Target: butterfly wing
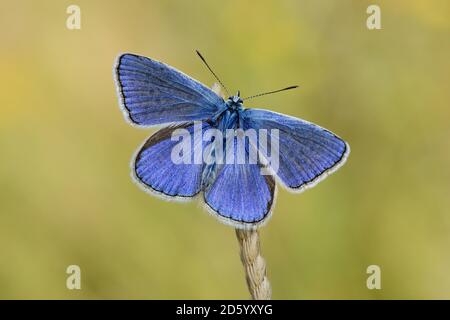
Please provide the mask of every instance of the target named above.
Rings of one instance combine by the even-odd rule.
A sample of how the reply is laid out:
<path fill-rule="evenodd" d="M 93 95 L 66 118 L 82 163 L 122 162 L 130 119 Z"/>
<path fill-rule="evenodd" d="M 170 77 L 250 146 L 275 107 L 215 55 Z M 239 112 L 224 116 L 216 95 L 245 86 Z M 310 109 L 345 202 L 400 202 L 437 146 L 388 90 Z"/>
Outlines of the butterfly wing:
<path fill-rule="evenodd" d="M 264 129 L 268 130 L 268 148 L 259 147 L 260 152 L 267 157 L 271 142 L 270 129 L 279 129 L 279 141 L 278 145 L 279 157 L 279 165 L 276 173 L 284 185 L 297 191 L 303 191 L 305 188 L 313 186 L 322 179 L 337 169 L 345 162 L 350 150 L 348 144 L 343 140 L 334 134 L 327 130 L 309 122 L 292 117 L 265 110 L 255 109 L 247 109 L 243 112 L 244 116 L 243 124 L 245 129 L 252 128 L 256 130 L 260 129 Z"/>
<path fill-rule="evenodd" d="M 201 160 L 195 161 L 195 151 L 204 148 L 206 143 L 202 141 L 202 131 L 206 130 L 210 127 L 205 121 L 198 127 L 191 123 L 182 124 L 161 129 L 148 139 L 138 152 L 132 164 L 134 177 L 138 184 L 143 187 L 145 191 L 172 199 L 185 200 L 196 195 L 201 189 L 201 184 L 203 164 Z M 172 159 L 172 153 L 177 144 L 181 142 L 180 138 L 172 140 L 171 136 L 180 136 L 174 131 L 179 129 L 184 130 L 189 138 L 190 153 L 187 157 L 191 159 L 189 163 L 178 163 Z"/>
<path fill-rule="evenodd" d="M 210 119 L 224 104 L 224 100 L 211 90 L 202 84 L 179 71 L 163 63 L 145 57 L 132 54 L 123 54 L 118 57 L 115 69 L 115 77 L 121 106 L 128 120 L 137 125 L 148 126 L 170 123 Z"/>
<path fill-rule="evenodd" d="M 267 220 L 270 215 L 276 190 L 275 181 L 271 175 L 261 175 L 261 165 L 248 163 L 244 164 L 239 164 L 235 156 L 233 163 L 227 163 L 220 165 L 215 180 L 204 193 L 204 199 L 208 209 L 216 216 L 224 222 L 240 228 L 251 227 L 257 226 Z M 227 147 L 227 152 L 232 152 L 236 153 L 236 147 L 237 139 L 243 139 L 237 136 L 233 145 Z"/>

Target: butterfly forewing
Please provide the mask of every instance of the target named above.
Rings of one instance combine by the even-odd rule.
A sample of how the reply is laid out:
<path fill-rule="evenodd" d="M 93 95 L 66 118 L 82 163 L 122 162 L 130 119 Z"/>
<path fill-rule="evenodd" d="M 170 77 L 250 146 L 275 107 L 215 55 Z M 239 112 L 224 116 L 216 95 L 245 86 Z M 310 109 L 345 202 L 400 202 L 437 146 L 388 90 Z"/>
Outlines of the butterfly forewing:
<path fill-rule="evenodd" d="M 115 76 L 122 107 L 127 117 L 132 123 L 143 126 L 149 126 L 177 122 L 183 122 L 210 119 L 224 104 L 224 100 L 206 86 L 175 69 L 163 63 L 144 57 L 131 54 L 123 54 L 118 57 L 115 69 Z"/>
<path fill-rule="evenodd" d="M 270 138 L 271 130 L 278 130 L 278 146 L 279 162 L 278 167 L 275 173 L 280 179 L 283 184 L 289 188 L 301 191 L 306 187 L 311 186 L 344 163 L 350 150 L 346 142 L 329 131 L 309 122 L 270 111 L 257 109 L 246 109 L 244 112 L 244 125 L 246 128 L 261 129 L 266 129 L 269 135 L 268 142 L 270 147 Z M 264 147 L 259 149 L 263 156 L 269 153 Z"/>

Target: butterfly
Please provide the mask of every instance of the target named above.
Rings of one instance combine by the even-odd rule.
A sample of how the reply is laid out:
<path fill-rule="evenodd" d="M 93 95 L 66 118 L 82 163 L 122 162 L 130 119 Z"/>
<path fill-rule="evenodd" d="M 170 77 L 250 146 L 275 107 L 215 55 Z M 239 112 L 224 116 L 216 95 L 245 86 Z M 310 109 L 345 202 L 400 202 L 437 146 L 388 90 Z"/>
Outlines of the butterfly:
<path fill-rule="evenodd" d="M 277 182 L 289 190 L 299 192 L 315 185 L 337 169 L 346 161 L 350 151 L 349 145 L 335 134 L 312 123 L 293 117 L 267 110 L 243 107 L 245 98 L 240 98 L 240 92 L 226 99 L 211 89 L 171 66 L 143 56 L 126 53 L 118 56 L 114 69 L 114 74 L 120 106 L 127 120 L 133 125 L 140 127 L 168 125 L 155 133 L 138 149 L 131 163 L 133 179 L 146 191 L 166 199 L 187 200 L 202 194 L 206 209 L 222 222 L 242 229 L 255 228 L 266 222 L 271 215 L 277 190 Z M 174 150 L 179 142 L 173 135 L 180 130 L 195 137 L 188 143 L 193 147 L 208 148 L 213 160 L 207 163 L 202 159 L 188 163 L 177 163 L 173 161 Z M 212 129 L 222 132 L 237 132 L 241 130 L 254 130 L 267 133 L 265 148 L 262 137 L 256 137 L 256 142 L 250 143 L 245 136 L 237 134 L 231 137 L 227 146 L 216 147 L 212 140 L 204 139 L 201 135 Z M 214 157 L 220 150 L 229 155 L 235 154 L 240 141 L 247 157 L 255 147 L 258 153 L 255 161 L 240 163 L 236 161 L 216 161 Z M 269 150 L 278 154 L 277 168 L 269 160 Z M 207 63 L 201 54 L 197 51 L 201 59 L 226 91 L 228 91 Z M 195 157 L 193 149 L 179 153 L 191 160 Z M 289 87 L 267 93 L 272 93 L 294 88 Z M 266 169 L 270 174 L 262 174 L 262 169 Z M 272 141 L 277 132 L 276 144 Z M 202 133 L 196 137 L 196 132 Z"/>

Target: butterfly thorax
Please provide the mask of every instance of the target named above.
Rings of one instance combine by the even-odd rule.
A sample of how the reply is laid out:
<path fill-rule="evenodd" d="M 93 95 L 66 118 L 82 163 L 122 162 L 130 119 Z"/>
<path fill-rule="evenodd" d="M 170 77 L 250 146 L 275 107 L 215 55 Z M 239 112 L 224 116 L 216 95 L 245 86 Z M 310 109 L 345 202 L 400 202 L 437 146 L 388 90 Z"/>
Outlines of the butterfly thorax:
<path fill-rule="evenodd" d="M 240 98 L 240 93 L 238 90 L 238 93 L 236 95 L 232 96 L 230 96 L 226 102 L 228 109 L 233 111 L 235 110 L 239 110 L 243 109 L 243 104 L 242 106 L 243 101 L 241 97 Z"/>

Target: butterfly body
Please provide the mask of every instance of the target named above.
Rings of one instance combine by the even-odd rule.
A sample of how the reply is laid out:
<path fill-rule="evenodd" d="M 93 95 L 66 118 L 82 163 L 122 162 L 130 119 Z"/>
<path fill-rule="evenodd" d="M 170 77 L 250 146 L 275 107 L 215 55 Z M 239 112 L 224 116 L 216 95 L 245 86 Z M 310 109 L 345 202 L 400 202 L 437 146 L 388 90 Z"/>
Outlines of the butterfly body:
<path fill-rule="evenodd" d="M 216 119 L 212 124 L 212 127 L 220 131 L 222 138 L 222 143 L 218 146 L 212 144 L 209 153 L 210 158 L 212 163 L 205 165 L 203 169 L 202 176 L 202 189 L 206 190 L 215 180 L 218 168 L 218 160 L 216 156 L 219 152 L 218 147 L 221 147 L 220 154 L 224 154 L 226 151 L 226 146 L 227 142 L 226 138 L 227 134 L 227 130 L 234 130 L 238 129 L 238 122 L 240 110 L 243 106 L 238 106 L 233 103 L 229 104 L 227 100 L 226 109 L 220 113 Z M 214 143 L 214 138 L 211 142 Z"/>
<path fill-rule="evenodd" d="M 163 63 L 144 57 L 131 54 L 123 54 L 118 57 L 114 72 L 121 106 L 127 119 L 133 124 L 144 127 L 159 125 L 169 125 L 150 137 L 138 151 L 132 162 L 133 177 L 145 191 L 170 199 L 186 200 L 201 194 L 209 212 L 224 222 L 239 228 L 253 228 L 267 221 L 273 208 L 277 182 L 292 191 L 301 191 L 314 185 L 341 166 L 345 162 L 350 150 L 347 143 L 329 131 L 306 121 L 266 110 L 245 108 L 239 92 L 226 100 L 199 82 Z M 182 161 L 174 161 L 174 156 L 182 155 Z M 183 142 L 185 148 L 177 152 Z M 256 148 L 256 157 L 251 155 Z"/>

